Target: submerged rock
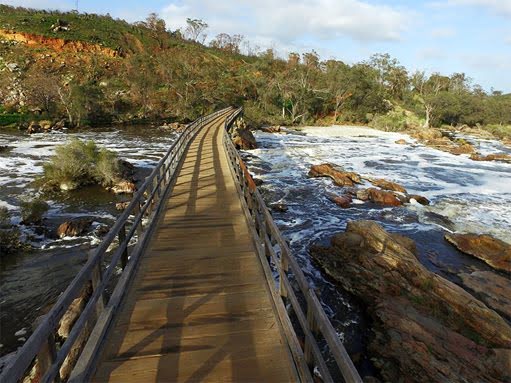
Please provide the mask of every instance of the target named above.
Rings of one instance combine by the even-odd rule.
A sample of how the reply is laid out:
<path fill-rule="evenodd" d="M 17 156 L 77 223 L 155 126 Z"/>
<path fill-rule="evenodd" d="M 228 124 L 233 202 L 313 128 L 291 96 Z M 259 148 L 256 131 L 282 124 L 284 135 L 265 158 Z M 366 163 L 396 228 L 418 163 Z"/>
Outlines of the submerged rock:
<path fill-rule="evenodd" d="M 405 243 L 373 221 L 348 222 L 346 231 L 331 238 L 331 247 L 315 246 L 311 247 L 311 255 L 329 275 L 366 304 L 367 312 L 373 318 L 369 347 L 370 354 L 385 380 L 411 382 L 440 382 L 455 381 L 492 382 L 505 381 L 511 378 L 511 327 L 502 317 L 460 287 L 425 268 L 408 248 L 410 244 Z"/>
<path fill-rule="evenodd" d="M 396 140 L 395 142 L 396 144 L 405 145 L 409 143 L 404 139 L 398 139 L 400 140 Z"/>
<path fill-rule="evenodd" d="M 495 269 L 507 272 L 511 272 L 511 245 L 505 242 L 488 235 L 468 234 L 446 234 L 445 239 L 456 247 L 461 251 L 465 253 L 473 256 L 482 260 Z"/>
<path fill-rule="evenodd" d="M 361 183 L 361 177 L 357 173 L 345 171 L 342 167 L 327 163 L 323 163 L 325 164 L 313 165 L 308 174 L 309 177 L 328 177 L 332 179 L 335 185 L 340 186 L 353 186 L 357 183 Z"/>
<path fill-rule="evenodd" d="M 463 273 L 459 275 L 464 285 L 474 292 L 490 307 L 511 319 L 511 281 L 509 278 L 505 278 L 491 271 L 477 271 L 472 273 Z"/>
<path fill-rule="evenodd" d="M 271 210 L 277 212 L 286 212 L 288 211 L 288 207 L 286 204 L 282 203 L 271 203 L 270 206 Z"/>
<path fill-rule="evenodd" d="M 85 233 L 90 227 L 93 221 L 89 219 L 75 219 L 70 221 L 65 222 L 60 225 L 57 230 L 57 234 L 59 238 L 70 237 L 74 237 L 79 236 Z"/>
<path fill-rule="evenodd" d="M 494 161 L 511 162 L 511 155 L 502 153 L 500 154 L 492 154 L 484 156 L 477 154 L 472 154 L 469 158 L 475 161 Z"/>
<path fill-rule="evenodd" d="M 349 208 L 351 205 L 352 199 L 350 195 L 346 195 L 336 196 L 334 195 L 330 197 L 330 200 L 339 206 L 343 208 Z"/>

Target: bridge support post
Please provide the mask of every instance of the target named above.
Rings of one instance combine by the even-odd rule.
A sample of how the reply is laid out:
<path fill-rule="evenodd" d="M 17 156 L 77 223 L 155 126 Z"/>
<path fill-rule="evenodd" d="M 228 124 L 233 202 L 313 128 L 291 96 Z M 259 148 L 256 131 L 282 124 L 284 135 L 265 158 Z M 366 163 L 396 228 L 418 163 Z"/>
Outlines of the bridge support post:
<path fill-rule="evenodd" d="M 317 322 L 314 313 L 311 297 L 307 295 L 306 299 L 307 303 L 307 326 L 313 335 L 317 335 Z M 305 359 L 308 365 L 311 369 L 314 368 L 314 359 L 311 342 L 306 338 L 305 340 L 304 353 Z M 310 295 L 313 292 L 309 291 Z"/>
<path fill-rule="evenodd" d="M 125 243 L 125 248 L 122 254 L 121 259 L 121 268 L 124 270 L 128 262 L 128 243 Z M 119 246 L 123 246 L 124 242 L 126 242 L 126 225 L 124 224 L 120 230 L 119 233 L 118 237 L 119 241 Z"/>

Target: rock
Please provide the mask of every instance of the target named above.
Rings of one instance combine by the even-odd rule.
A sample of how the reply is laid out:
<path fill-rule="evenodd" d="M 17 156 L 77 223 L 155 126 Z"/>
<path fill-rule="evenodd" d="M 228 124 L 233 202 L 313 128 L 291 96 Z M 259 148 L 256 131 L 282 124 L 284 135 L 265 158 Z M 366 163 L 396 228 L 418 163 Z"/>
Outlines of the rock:
<path fill-rule="evenodd" d="M 478 154 L 472 154 L 469 158 L 475 161 L 494 161 L 511 162 L 511 155 L 502 153 L 500 154 L 491 154 L 486 156 L 482 156 Z"/>
<path fill-rule="evenodd" d="M 383 205 L 388 206 L 398 206 L 402 205 L 402 201 L 392 192 L 380 190 L 375 188 L 368 188 L 367 191 L 370 201 Z"/>
<path fill-rule="evenodd" d="M 57 234 L 59 238 L 70 237 L 74 237 L 79 236 L 83 234 L 88 230 L 92 223 L 92 220 L 88 219 L 76 219 L 69 221 L 65 222 L 60 225 L 57 230 Z"/>
<path fill-rule="evenodd" d="M 236 149 L 241 150 L 251 150 L 257 148 L 257 143 L 255 138 L 251 131 L 247 129 L 236 129 L 232 134 L 231 138 Z"/>
<path fill-rule="evenodd" d="M 110 190 L 114 192 L 116 194 L 132 194 L 136 192 L 137 190 L 135 183 L 131 181 L 127 180 L 122 180 L 110 188 Z"/>
<path fill-rule="evenodd" d="M 423 129 L 416 131 L 411 134 L 412 137 L 422 141 L 425 140 L 429 140 L 442 139 L 443 135 L 442 134 L 439 130 L 433 129 Z"/>
<path fill-rule="evenodd" d="M 281 131 L 281 126 L 264 126 L 259 128 L 262 132 L 271 133 L 280 133 Z"/>
<path fill-rule="evenodd" d="M 0 154 L 1 154 L 9 152 L 12 148 L 8 146 L 4 145 L 0 145 Z"/>
<path fill-rule="evenodd" d="M 94 234 L 98 237 L 102 237 L 107 234 L 110 230 L 110 227 L 107 225 L 98 225 L 94 231 Z"/>
<path fill-rule="evenodd" d="M 400 139 L 394 142 L 397 144 L 404 145 L 408 144 L 408 142 L 407 141 L 403 139 Z"/>
<path fill-rule="evenodd" d="M 371 358 L 380 370 L 384 381 L 423 382 L 495 382 L 510 379 L 511 327 L 501 316 L 459 286 L 426 269 L 409 249 L 411 242 L 387 233 L 378 223 L 370 221 L 348 222 L 346 232 L 337 234 L 332 238 L 330 247 L 312 246 L 310 253 L 328 275 L 337 281 L 344 289 L 358 297 L 366 305 L 366 309 L 372 320 L 368 350 Z"/>
<path fill-rule="evenodd" d="M 361 177 L 357 173 L 344 171 L 341 167 L 333 165 L 334 164 L 324 163 L 325 164 L 313 165 L 308 174 L 309 177 L 328 177 L 332 179 L 335 185 L 340 186 L 353 186 L 357 183 L 361 183 Z"/>
<path fill-rule="evenodd" d="M 397 192 L 406 193 L 406 189 L 402 186 L 396 183 L 382 179 L 372 179 L 370 180 L 369 180 L 373 185 L 385 190 L 395 191 Z"/>
<path fill-rule="evenodd" d="M 131 163 L 126 160 L 122 159 L 119 159 L 118 162 L 121 175 L 126 179 L 131 179 L 135 172 L 135 166 Z"/>
<path fill-rule="evenodd" d="M 55 131 L 59 131 L 65 129 L 67 124 L 67 120 L 63 119 L 57 122 L 52 126 L 51 130 Z"/>
<path fill-rule="evenodd" d="M 331 200 L 336 204 L 341 207 L 344 208 L 349 208 L 351 204 L 352 200 L 351 196 L 347 195 L 342 195 L 340 196 L 332 196 Z"/>
<path fill-rule="evenodd" d="M 357 190 L 355 196 L 356 194 L 356 198 L 363 201 L 368 201 L 369 199 L 369 191 L 368 193 L 367 189 L 359 189 L 361 190 Z"/>
<path fill-rule="evenodd" d="M 407 198 L 407 202 L 411 202 L 412 199 L 416 201 L 418 203 L 422 205 L 429 205 L 430 203 L 430 201 L 425 197 L 419 195 L 415 195 L 415 194 L 413 195 L 408 195 Z"/>
<path fill-rule="evenodd" d="M 60 320 L 58 329 L 57 333 L 63 340 L 68 338 L 74 324 L 79 317 L 85 306 L 91 294 L 92 290 L 89 285 L 83 289 L 78 297 L 73 300 L 68 309 L 64 314 Z"/>
<path fill-rule="evenodd" d="M 445 239 L 456 247 L 461 251 L 465 253 L 473 256 L 482 260 L 495 269 L 506 272 L 511 272 L 511 245 L 505 242 L 488 235 L 466 234 L 446 234 Z"/>
<path fill-rule="evenodd" d="M 281 212 L 287 212 L 288 210 L 288 208 L 286 204 L 282 203 L 274 203 L 269 205 L 272 211 Z"/>
<path fill-rule="evenodd" d="M 251 150 L 257 148 L 257 143 L 255 137 L 247 126 L 243 118 L 239 118 L 241 119 L 237 119 L 230 129 L 231 135 L 231 139 L 236 149 L 241 150 Z"/>
<path fill-rule="evenodd" d="M 490 271 L 477 271 L 472 273 L 463 273 L 459 275 L 464 285 L 474 292 L 490 307 L 511 319 L 511 280 Z"/>
<path fill-rule="evenodd" d="M 254 184 L 257 186 L 261 186 L 264 182 L 264 181 L 258 178 L 255 178 L 253 177 Z"/>
<path fill-rule="evenodd" d="M 186 128 L 188 125 L 177 122 L 173 122 L 168 124 L 167 123 L 159 127 L 162 129 L 166 130 L 170 130 L 174 131 L 178 133 L 182 133 Z"/>
<path fill-rule="evenodd" d="M 40 133 L 42 132 L 42 128 L 39 124 L 38 122 L 32 121 L 29 125 L 27 129 L 27 133 L 30 134 Z"/>
<path fill-rule="evenodd" d="M 125 210 L 129 205 L 131 201 L 127 201 L 123 202 L 119 202 L 115 204 L 115 208 L 120 211 Z"/>

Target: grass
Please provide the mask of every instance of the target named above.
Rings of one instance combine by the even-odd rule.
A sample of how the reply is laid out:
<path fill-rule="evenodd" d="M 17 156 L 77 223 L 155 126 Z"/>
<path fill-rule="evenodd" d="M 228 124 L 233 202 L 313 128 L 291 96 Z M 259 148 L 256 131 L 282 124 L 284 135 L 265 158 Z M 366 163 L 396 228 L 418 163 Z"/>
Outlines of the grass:
<path fill-rule="evenodd" d="M 21 201 L 20 206 L 21 210 L 22 222 L 25 224 L 37 224 L 42 222 L 44 215 L 49 209 L 49 205 L 44 201 L 40 199 L 29 200 Z"/>
<path fill-rule="evenodd" d="M 491 133 L 495 136 L 501 139 L 511 139 L 511 125 L 488 124 L 481 127 L 482 129 Z"/>
<path fill-rule="evenodd" d="M 84 185 L 93 184 L 99 184 L 106 187 L 111 186 L 122 178 L 122 173 L 117 155 L 113 152 L 106 149 L 98 147 L 93 141 L 84 142 L 77 139 L 74 139 L 67 144 L 57 147 L 55 155 L 44 166 L 44 174 L 43 178 L 46 183 L 53 186 L 58 186 L 62 189 L 67 190 L 72 190 Z"/>
<path fill-rule="evenodd" d="M 137 52 L 141 42 L 144 47 L 158 47 L 162 44 L 167 45 L 175 44 L 178 40 L 169 33 L 164 33 L 159 36 L 146 27 L 130 24 L 124 20 L 114 19 L 110 15 L 81 14 L 74 12 L 65 12 L 36 10 L 19 7 L 15 8 L 0 4 L 0 28 L 50 37 L 82 41 L 110 48 L 115 50 L 132 51 Z M 71 25 L 69 31 L 53 32 L 50 27 L 57 23 L 58 19 Z"/>

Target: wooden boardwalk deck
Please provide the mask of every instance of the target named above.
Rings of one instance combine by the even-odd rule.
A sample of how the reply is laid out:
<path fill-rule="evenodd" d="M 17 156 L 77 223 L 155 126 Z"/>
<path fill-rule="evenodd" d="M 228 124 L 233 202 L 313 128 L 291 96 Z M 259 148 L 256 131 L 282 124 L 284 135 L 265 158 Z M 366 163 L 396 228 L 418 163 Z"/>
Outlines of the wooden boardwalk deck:
<path fill-rule="evenodd" d="M 222 143 L 224 117 L 220 117 L 203 128 L 192 142 L 178 171 L 173 189 L 149 246 L 143 257 L 132 284 L 108 334 L 93 381 L 130 382 L 249 382 L 288 382 L 298 380 L 293 361 L 275 311 L 260 261 L 257 255 Z"/>

